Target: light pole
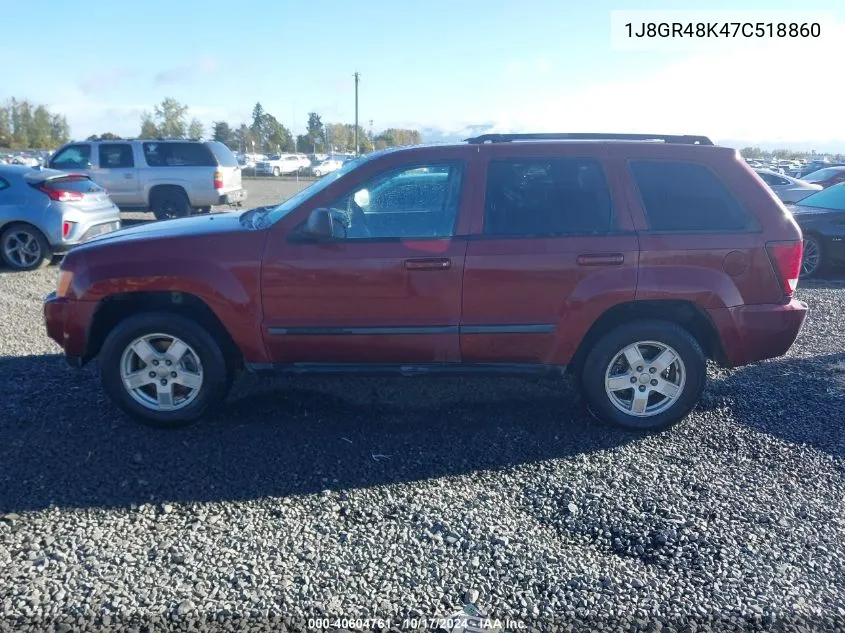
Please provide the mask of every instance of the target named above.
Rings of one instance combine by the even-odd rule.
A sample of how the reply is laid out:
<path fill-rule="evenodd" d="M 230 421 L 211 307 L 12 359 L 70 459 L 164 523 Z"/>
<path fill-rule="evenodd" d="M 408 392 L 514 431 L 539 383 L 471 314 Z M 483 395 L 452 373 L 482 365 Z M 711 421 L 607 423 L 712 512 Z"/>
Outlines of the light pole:
<path fill-rule="evenodd" d="M 360 75 L 357 71 L 354 73 L 355 85 L 355 116 L 354 137 L 354 141 L 355 151 L 356 157 L 359 153 L 359 148 L 358 137 L 359 133 L 358 118 L 358 88 Z"/>

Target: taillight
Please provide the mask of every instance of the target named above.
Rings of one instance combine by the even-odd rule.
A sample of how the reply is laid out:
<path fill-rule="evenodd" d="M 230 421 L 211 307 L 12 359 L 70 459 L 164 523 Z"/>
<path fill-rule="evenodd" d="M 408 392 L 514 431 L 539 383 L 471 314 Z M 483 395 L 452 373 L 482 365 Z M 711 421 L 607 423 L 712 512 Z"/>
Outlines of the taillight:
<path fill-rule="evenodd" d="M 786 242 L 768 242 L 766 246 L 770 259 L 781 283 L 783 291 L 786 296 L 791 297 L 796 289 L 800 273 L 803 254 L 803 240 Z"/>
<path fill-rule="evenodd" d="M 48 188 L 47 186 L 43 185 L 36 188 L 39 190 L 48 195 L 52 200 L 61 202 L 78 201 L 83 199 L 83 194 L 79 192 Z"/>
<path fill-rule="evenodd" d="M 222 189 L 223 187 L 222 174 L 219 170 L 214 173 L 214 179 L 213 183 L 215 189 Z"/>
<path fill-rule="evenodd" d="M 64 221 L 62 225 L 62 235 L 63 239 L 66 239 L 73 229 L 76 223 L 68 221 Z"/>

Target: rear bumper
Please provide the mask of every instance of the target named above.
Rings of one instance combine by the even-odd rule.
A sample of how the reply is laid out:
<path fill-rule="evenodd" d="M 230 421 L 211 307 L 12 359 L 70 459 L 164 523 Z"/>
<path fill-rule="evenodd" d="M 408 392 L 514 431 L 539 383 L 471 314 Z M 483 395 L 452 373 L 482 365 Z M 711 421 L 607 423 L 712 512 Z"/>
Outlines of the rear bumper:
<path fill-rule="evenodd" d="M 88 328 L 98 303 L 89 301 L 77 301 L 58 297 L 54 291 L 44 299 L 43 309 L 45 324 L 48 336 L 61 347 L 72 365 L 81 366 L 87 359 L 87 344 Z"/>
<path fill-rule="evenodd" d="M 725 365 L 734 367 L 784 355 L 794 343 L 804 324 L 808 310 L 807 304 L 794 298 L 788 304 L 750 305 L 708 310 L 710 317 L 721 337 Z"/>
<path fill-rule="evenodd" d="M 220 195 L 219 198 L 218 204 L 223 205 L 236 205 L 241 204 L 246 201 L 248 195 L 246 189 L 239 189 Z"/>
<path fill-rule="evenodd" d="M 119 219 L 96 223 L 90 223 L 84 226 L 78 239 L 58 243 L 53 246 L 53 252 L 57 255 L 62 255 L 68 252 L 71 248 L 84 243 L 96 237 L 110 233 L 118 230 L 122 227 L 120 218 Z"/>

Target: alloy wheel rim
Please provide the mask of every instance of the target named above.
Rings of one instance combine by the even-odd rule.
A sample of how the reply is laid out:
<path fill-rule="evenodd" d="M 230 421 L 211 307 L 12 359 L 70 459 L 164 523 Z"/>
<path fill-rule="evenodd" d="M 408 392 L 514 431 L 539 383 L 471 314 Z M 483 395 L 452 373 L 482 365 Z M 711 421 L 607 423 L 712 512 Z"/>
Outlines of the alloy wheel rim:
<path fill-rule="evenodd" d="M 805 238 L 803 245 L 803 255 L 801 265 L 802 274 L 809 275 L 813 273 L 818 269 L 821 255 L 819 245 L 815 239 L 809 238 Z"/>
<path fill-rule="evenodd" d="M 177 337 L 163 333 L 145 334 L 135 339 L 125 348 L 120 361 L 121 380 L 127 392 L 138 404 L 152 411 L 161 412 L 175 411 L 185 408 L 195 400 L 203 385 L 204 373 L 200 358 L 193 348 Z"/>
<path fill-rule="evenodd" d="M 629 345 L 618 352 L 609 363 L 605 373 L 605 392 L 613 406 L 624 413 L 635 417 L 646 418 L 661 414 L 673 406 L 682 395 L 686 382 L 686 369 L 680 354 L 670 346 L 657 341 L 640 341 Z"/>
<path fill-rule="evenodd" d="M 4 251 L 7 258 L 19 267 L 24 267 L 32 265 L 40 259 L 41 255 L 41 248 L 36 238 L 30 233 L 26 231 L 16 231 L 9 234 L 6 238 L 4 245 Z"/>

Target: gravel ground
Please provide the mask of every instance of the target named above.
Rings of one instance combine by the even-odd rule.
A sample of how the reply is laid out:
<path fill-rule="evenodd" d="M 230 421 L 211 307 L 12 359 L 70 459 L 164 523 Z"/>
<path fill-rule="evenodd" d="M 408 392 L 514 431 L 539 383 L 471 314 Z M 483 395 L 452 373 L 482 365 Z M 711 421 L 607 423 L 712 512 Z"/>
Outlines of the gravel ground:
<path fill-rule="evenodd" d="M 107 402 L 91 365 L 79 372 L 66 367 L 42 328 L 41 300 L 54 286 L 56 269 L 27 274 L 0 273 L 0 369 L 4 390 L 0 451 L 0 630 L 122 630 L 157 625 L 190 630 L 326 630 L 327 626 L 309 626 L 308 617 L 383 618 L 395 631 L 416 629 L 455 612 L 468 597 L 493 616 L 542 630 L 571 630 L 576 621 L 596 628 L 612 619 L 620 630 L 685 631 L 738 630 L 740 622 L 771 630 L 840 630 L 845 619 L 845 352 L 845 281 L 804 282 L 798 295 L 812 306 L 808 324 L 788 357 L 733 371 L 712 370 L 704 399 L 689 419 L 664 434 L 640 435 L 605 426 L 586 416 L 565 381 L 507 379 L 240 378 L 225 406 L 210 421 L 178 432 L 156 432 L 127 421 Z"/>

